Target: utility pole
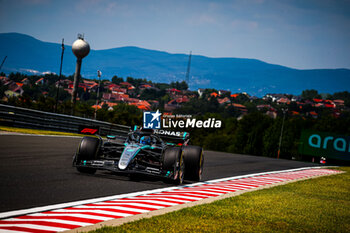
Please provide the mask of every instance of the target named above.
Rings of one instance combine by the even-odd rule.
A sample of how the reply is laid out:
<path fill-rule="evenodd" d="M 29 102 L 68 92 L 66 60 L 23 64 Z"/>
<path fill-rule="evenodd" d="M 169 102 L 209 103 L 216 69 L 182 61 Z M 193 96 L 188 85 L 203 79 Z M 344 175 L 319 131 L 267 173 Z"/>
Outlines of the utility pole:
<path fill-rule="evenodd" d="M 56 100 L 55 107 L 55 111 L 57 114 L 58 103 L 59 93 L 60 83 L 62 75 L 62 64 L 63 62 L 64 48 L 65 50 L 64 45 L 64 38 L 62 39 L 62 43 L 61 50 L 62 50 L 61 54 L 60 69 L 59 77 L 57 87 Z"/>
<path fill-rule="evenodd" d="M 186 80 L 188 87 L 189 85 L 189 77 L 190 73 L 191 61 L 192 51 L 190 51 L 189 59 L 187 69 L 186 76 Z"/>
<path fill-rule="evenodd" d="M 287 109 L 282 108 L 283 114 L 283 119 L 282 123 L 280 136 L 279 140 L 279 144 L 278 149 L 277 159 L 279 159 L 280 155 L 281 145 L 283 134 L 284 125 L 286 112 L 288 111 L 288 107 Z"/>
<path fill-rule="evenodd" d="M 0 66 L 0 71 L 4 63 L 7 58 L 7 56 L 5 56 Z"/>
<path fill-rule="evenodd" d="M 99 83 L 97 93 L 97 97 L 96 101 L 95 110 L 94 118 L 96 121 L 97 113 L 97 107 L 99 98 L 100 86 L 100 82 L 101 84 L 100 78 L 102 74 L 103 73 L 99 70 L 98 69 L 97 74 L 99 81 Z"/>

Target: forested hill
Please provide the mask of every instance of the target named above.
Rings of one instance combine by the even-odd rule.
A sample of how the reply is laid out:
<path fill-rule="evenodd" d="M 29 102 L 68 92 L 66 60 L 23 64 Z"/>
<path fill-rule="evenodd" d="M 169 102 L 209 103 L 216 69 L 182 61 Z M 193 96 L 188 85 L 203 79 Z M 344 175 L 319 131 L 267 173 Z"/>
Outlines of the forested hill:
<path fill-rule="evenodd" d="M 267 93 L 286 93 L 297 94 L 306 89 L 315 89 L 322 93 L 331 93 L 350 90 L 350 69 L 331 69 L 299 70 L 267 63 L 253 59 L 231 58 L 212 58 L 196 55 L 192 56 L 190 89 L 203 88 L 229 89 L 233 92 L 247 92 L 252 95 L 262 96 Z M 102 50 L 93 50 L 94 46 L 93 41 L 88 41 L 92 49 L 89 55 L 83 60 L 82 75 L 87 78 L 96 78 L 97 70 L 101 70 L 104 78 L 111 78 L 115 75 L 123 77 L 145 78 L 157 82 L 168 82 L 185 80 L 188 60 L 188 54 L 171 54 L 166 52 L 150 50 L 136 47 L 125 47 Z M 50 43 L 41 41 L 27 35 L 15 33 L 0 33 L 0 59 L 7 58 L 2 69 L 5 73 L 15 72 L 34 73 L 53 72 L 58 74 L 61 52 L 61 43 Z M 66 45 L 63 67 L 63 74 L 69 75 L 75 72 L 75 58 L 71 51 L 71 47 Z"/>

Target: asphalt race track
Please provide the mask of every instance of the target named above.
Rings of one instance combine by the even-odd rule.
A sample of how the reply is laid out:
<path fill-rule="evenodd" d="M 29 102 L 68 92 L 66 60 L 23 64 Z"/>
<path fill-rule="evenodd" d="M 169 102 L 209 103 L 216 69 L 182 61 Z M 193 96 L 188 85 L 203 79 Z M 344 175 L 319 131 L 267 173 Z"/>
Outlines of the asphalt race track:
<path fill-rule="evenodd" d="M 0 212 L 22 209 L 100 197 L 146 190 L 166 187 L 171 185 L 157 179 L 145 177 L 141 177 L 137 180 L 132 180 L 126 176 L 117 175 L 113 173 L 105 171 L 99 171 L 94 175 L 79 174 L 72 166 L 72 157 L 81 138 L 45 136 L 0 135 Z M 205 155 L 204 172 L 203 176 L 204 180 L 208 180 L 239 175 L 311 166 L 318 166 L 315 164 L 293 161 L 218 152 L 206 151 Z"/>

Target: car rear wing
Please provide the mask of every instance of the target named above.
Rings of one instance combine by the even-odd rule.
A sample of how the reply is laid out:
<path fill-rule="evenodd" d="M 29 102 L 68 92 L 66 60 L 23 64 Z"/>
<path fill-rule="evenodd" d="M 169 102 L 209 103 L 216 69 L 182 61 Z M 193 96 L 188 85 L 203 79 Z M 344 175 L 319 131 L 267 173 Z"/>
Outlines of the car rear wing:
<path fill-rule="evenodd" d="M 154 132 L 154 134 L 159 136 L 161 139 L 167 142 L 176 142 L 178 145 L 179 141 L 186 145 L 188 143 L 190 134 L 188 132 L 184 132 L 167 130 L 159 129 L 155 129 Z"/>

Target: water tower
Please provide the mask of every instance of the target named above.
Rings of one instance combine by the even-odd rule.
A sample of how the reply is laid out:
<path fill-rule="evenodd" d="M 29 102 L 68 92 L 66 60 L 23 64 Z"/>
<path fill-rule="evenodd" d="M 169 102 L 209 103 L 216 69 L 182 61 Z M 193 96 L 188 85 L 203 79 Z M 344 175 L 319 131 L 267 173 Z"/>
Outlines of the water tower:
<path fill-rule="evenodd" d="M 86 42 L 81 34 L 78 34 L 78 39 L 74 42 L 72 46 L 72 50 L 74 54 L 77 58 L 76 67 L 74 78 L 74 83 L 72 95 L 72 115 L 74 115 L 75 111 L 76 97 L 79 84 L 81 66 L 82 62 L 82 59 L 88 55 L 90 51 L 90 47 L 88 43 Z"/>

